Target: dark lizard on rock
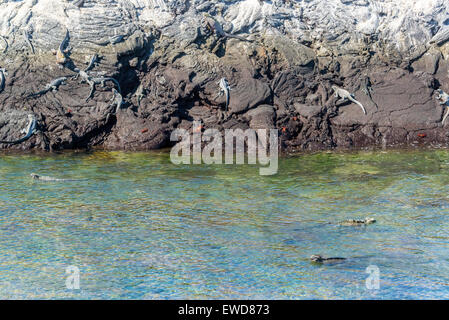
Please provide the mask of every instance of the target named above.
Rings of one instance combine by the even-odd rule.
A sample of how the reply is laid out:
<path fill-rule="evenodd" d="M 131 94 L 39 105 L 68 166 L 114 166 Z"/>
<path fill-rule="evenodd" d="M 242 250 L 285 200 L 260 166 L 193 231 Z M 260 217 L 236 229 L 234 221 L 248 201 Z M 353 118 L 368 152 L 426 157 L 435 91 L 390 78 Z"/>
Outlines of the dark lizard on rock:
<path fill-rule="evenodd" d="M 113 82 L 117 87 L 118 91 L 121 95 L 120 83 L 115 78 L 109 77 L 98 77 L 94 78 L 88 75 L 89 74 L 85 71 L 81 70 L 78 69 L 78 75 L 75 76 L 75 78 L 81 77 L 81 83 L 87 83 L 91 86 L 91 90 L 86 100 L 87 101 L 92 97 L 96 89 L 96 85 L 100 83 L 103 87 L 105 86 L 105 82 L 109 81 Z"/>
<path fill-rule="evenodd" d="M 7 74 L 6 69 L 4 68 L 0 68 L 0 93 L 4 90 L 5 86 L 6 79 L 5 77 Z"/>
<path fill-rule="evenodd" d="M 71 4 L 72 5 L 80 10 L 81 7 L 83 7 L 85 0 L 74 0 L 76 1 L 72 1 Z M 67 11 L 68 9 L 72 9 L 73 8 L 68 8 L 64 7 L 63 12 L 64 10 L 65 15 L 68 17 Z"/>
<path fill-rule="evenodd" d="M 109 81 L 114 82 L 117 87 L 119 93 L 121 93 L 120 85 L 116 79 L 111 77 L 100 77 L 94 78 L 88 77 L 88 79 L 87 81 L 91 87 L 91 90 L 89 95 L 86 99 L 87 102 L 93 95 L 96 89 L 95 86 L 100 83 L 103 88 L 105 86 L 105 82 Z"/>
<path fill-rule="evenodd" d="M 44 89 L 36 93 L 31 94 L 27 97 L 31 97 L 40 96 L 50 91 L 57 91 L 61 85 L 65 84 L 65 82 L 67 79 L 67 77 L 61 77 L 52 81 L 48 84 L 46 85 Z"/>
<path fill-rule="evenodd" d="M 114 88 L 112 89 L 113 95 L 113 96 L 110 102 L 111 104 L 115 104 L 116 106 L 115 113 L 117 113 L 120 109 L 123 104 L 123 98 L 121 94 Z"/>
<path fill-rule="evenodd" d="M 365 77 L 361 85 L 361 90 L 368 96 L 371 101 L 376 107 L 377 111 L 378 109 L 378 105 L 374 101 L 371 94 L 373 91 L 372 85 L 369 77 Z"/>
<path fill-rule="evenodd" d="M 32 114 L 28 115 L 29 122 L 26 128 L 20 132 L 25 134 L 25 136 L 17 140 L 13 141 L 1 141 L 0 139 L 0 143 L 9 144 L 18 144 L 27 140 L 36 132 L 36 121 L 35 117 Z"/>
<path fill-rule="evenodd" d="M 226 38 L 232 38 L 247 42 L 251 42 L 253 41 L 236 35 L 232 35 L 225 32 L 222 27 L 221 25 L 214 17 L 207 13 L 204 13 L 204 15 L 205 21 L 209 29 L 210 29 L 216 33 L 219 37 Z"/>
<path fill-rule="evenodd" d="M 442 125 L 444 125 L 444 123 L 449 114 L 449 94 L 448 94 L 441 89 L 438 89 L 437 91 L 439 95 L 437 96 L 437 100 L 439 100 L 439 104 L 442 105 L 446 105 L 447 109 L 447 110 L 442 120 Z"/>
<path fill-rule="evenodd" d="M 23 35 L 33 54 L 35 53 L 34 47 L 32 43 L 31 42 L 29 33 L 25 30 L 23 30 Z"/>
<path fill-rule="evenodd" d="M 66 28 L 66 33 L 64 38 L 61 43 L 56 53 L 56 60 L 58 64 L 63 65 L 68 61 L 66 54 L 69 50 L 70 49 L 65 49 L 67 45 L 70 38 L 69 33 L 69 32 Z"/>
<path fill-rule="evenodd" d="M 334 85 L 332 85 L 332 89 L 333 89 L 335 93 L 335 97 L 340 98 L 343 100 L 348 100 L 360 106 L 360 107 L 365 115 L 367 114 L 365 109 L 363 105 L 353 97 L 353 94 L 346 90 L 338 87 Z"/>
<path fill-rule="evenodd" d="M 217 98 L 225 94 L 226 100 L 226 105 L 225 110 L 227 111 L 228 109 L 230 97 L 230 91 L 231 89 L 228 82 L 226 78 L 223 78 L 218 82 L 220 90 L 217 96 L 215 97 Z"/>
<path fill-rule="evenodd" d="M 87 72 L 92 69 L 95 65 L 95 64 L 98 60 L 98 55 L 96 54 L 94 54 L 91 58 L 88 65 L 84 71 Z"/>
<path fill-rule="evenodd" d="M 4 41 L 5 45 L 5 46 L 2 53 L 6 53 L 9 47 L 9 45 L 5 37 L 4 37 L 0 35 L 0 39 L 1 39 Z"/>

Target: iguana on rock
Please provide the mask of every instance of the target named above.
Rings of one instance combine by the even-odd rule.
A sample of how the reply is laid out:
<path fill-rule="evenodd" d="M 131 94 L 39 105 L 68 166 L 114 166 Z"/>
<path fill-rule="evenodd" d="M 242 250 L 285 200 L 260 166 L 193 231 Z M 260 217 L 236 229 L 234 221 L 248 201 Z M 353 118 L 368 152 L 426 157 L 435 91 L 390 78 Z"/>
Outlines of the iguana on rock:
<path fill-rule="evenodd" d="M 71 4 L 72 5 L 78 9 L 79 11 L 81 7 L 83 7 L 85 0 L 74 0 L 76 1 L 72 1 Z M 67 8 L 65 6 L 63 10 L 66 17 L 69 17 L 67 13 L 67 10 L 70 9 L 75 9 L 73 8 Z"/>
<path fill-rule="evenodd" d="M 119 93 L 121 93 L 120 85 L 117 80 L 111 77 L 100 77 L 94 78 L 88 77 L 86 80 L 87 83 L 91 86 L 91 90 L 89 95 L 86 99 L 86 101 L 87 101 L 94 96 L 93 95 L 96 89 L 95 85 L 99 84 L 103 87 L 104 87 L 106 82 L 109 81 L 114 82 L 117 87 Z"/>
<path fill-rule="evenodd" d="M 115 104 L 116 106 L 115 114 L 116 113 L 120 110 L 120 109 L 123 103 L 123 98 L 121 94 L 114 88 L 112 89 L 113 95 L 113 96 L 110 102 L 111 104 Z"/>
<path fill-rule="evenodd" d="M 27 30 L 23 30 L 23 35 L 33 54 L 35 54 L 35 52 L 33 44 L 31 42 L 29 32 L 28 34 Z"/>
<path fill-rule="evenodd" d="M 124 35 L 112 35 L 114 36 L 109 36 L 108 39 L 104 40 L 93 41 L 88 39 L 83 40 L 83 42 L 85 42 L 100 46 L 106 46 L 110 44 L 112 44 L 113 45 L 121 42 L 124 41 L 125 37 Z"/>
<path fill-rule="evenodd" d="M 227 111 L 228 109 L 230 97 L 230 91 L 231 89 L 228 82 L 226 78 L 222 78 L 217 84 L 219 84 L 220 90 L 218 94 L 215 98 L 215 99 L 225 94 L 226 98 L 226 105 L 225 110 Z"/>
<path fill-rule="evenodd" d="M 76 80 L 79 77 L 81 77 L 81 83 L 87 83 L 91 86 L 91 90 L 86 100 L 87 101 L 92 97 L 96 89 L 96 85 L 100 83 L 103 87 L 105 86 L 105 82 L 109 81 L 113 82 L 117 87 L 118 91 L 121 95 L 120 83 L 115 78 L 109 77 L 98 77 L 94 78 L 88 75 L 89 74 L 85 71 L 77 69 L 78 73 L 75 77 Z"/>
<path fill-rule="evenodd" d="M 359 105 L 366 116 L 366 111 L 363 105 L 358 101 L 354 99 L 353 94 L 352 94 L 346 90 L 333 85 L 332 88 L 333 89 L 335 93 L 335 97 L 340 98 L 344 100 L 348 99 L 349 100 Z"/>
<path fill-rule="evenodd" d="M 5 86 L 6 78 L 7 73 L 5 68 L 0 68 L 0 93 L 4 90 Z"/>
<path fill-rule="evenodd" d="M 439 95 L 437 96 L 437 100 L 439 100 L 440 105 L 448 104 L 449 100 L 449 94 L 448 94 L 441 89 L 438 89 L 437 91 Z"/>
<path fill-rule="evenodd" d="M 5 45 L 5 46 L 2 53 L 6 53 L 9 47 L 9 45 L 6 39 L 4 39 L 6 38 L 0 35 L 0 39 L 2 39 L 4 41 Z"/>
<path fill-rule="evenodd" d="M 81 8 L 84 4 L 85 0 L 75 0 L 71 2 L 72 5 L 78 8 Z"/>
<path fill-rule="evenodd" d="M 36 132 L 36 121 L 35 117 L 31 114 L 28 115 L 29 122 L 26 128 L 20 132 L 25 134 L 25 136 L 17 140 L 13 141 L 1 141 L 0 139 L 0 143 L 9 144 L 18 144 L 27 140 Z"/>
<path fill-rule="evenodd" d="M 63 66 L 68 60 L 67 56 L 66 55 L 70 50 L 71 49 L 66 49 L 66 47 L 70 37 L 69 34 L 69 32 L 66 28 L 66 33 L 64 38 L 61 43 L 56 52 L 56 60 L 59 65 Z"/>
<path fill-rule="evenodd" d="M 142 100 L 146 95 L 146 88 L 145 90 L 142 84 L 140 84 L 137 89 L 135 93 L 136 98 L 138 107 L 140 107 L 140 105 Z"/>
<path fill-rule="evenodd" d="M 216 33 L 219 37 L 228 38 L 232 38 L 237 39 L 243 41 L 251 42 L 253 41 L 239 36 L 229 34 L 224 31 L 221 25 L 214 17 L 207 13 L 204 13 L 203 16 L 204 16 L 204 20 L 211 31 Z"/>
<path fill-rule="evenodd" d="M 54 92 L 58 90 L 61 85 L 65 84 L 65 82 L 67 79 L 67 77 L 61 77 L 52 81 L 44 87 L 46 88 L 36 93 L 31 94 L 27 97 L 29 97 L 39 96 L 45 94 L 50 91 L 52 91 Z"/>
<path fill-rule="evenodd" d="M 98 60 L 98 55 L 96 54 L 94 54 L 91 58 L 88 65 L 84 71 L 87 72 L 92 69 L 95 65 L 95 64 Z"/>
<path fill-rule="evenodd" d="M 365 78 L 361 85 L 361 90 L 368 96 L 371 101 L 376 107 L 377 111 L 378 110 L 378 106 L 374 101 L 371 94 L 373 91 L 372 85 L 369 77 L 365 77 Z"/>
<path fill-rule="evenodd" d="M 439 89 L 436 91 L 440 94 L 437 96 L 437 100 L 439 100 L 440 105 L 446 105 L 447 109 L 446 107 L 447 110 L 444 116 L 443 115 L 442 123 L 444 126 L 444 123 L 449 114 L 449 94 L 448 94 L 441 89 Z"/>

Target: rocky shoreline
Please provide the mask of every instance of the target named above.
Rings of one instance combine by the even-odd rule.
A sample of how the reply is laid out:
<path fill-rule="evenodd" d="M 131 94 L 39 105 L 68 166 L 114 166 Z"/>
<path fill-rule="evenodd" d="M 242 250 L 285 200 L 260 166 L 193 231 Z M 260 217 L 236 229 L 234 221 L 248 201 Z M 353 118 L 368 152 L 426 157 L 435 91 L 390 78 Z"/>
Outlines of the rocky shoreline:
<path fill-rule="evenodd" d="M 142 9 L 132 1 L 104 1 L 87 1 L 79 8 L 65 1 L 51 9 L 54 14 L 60 11 L 62 18 L 41 19 L 46 1 L 0 2 L 0 11 L 6 18 L 0 30 L 8 45 L 3 45 L 0 38 L 0 67 L 7 70 L 4 87 L 0 92 L 0 140 L 14 140 L 22 137 L 21 130 L 27 126 L 27 114 L 34 114 L 39 131 L 25 142 L 18 144 L 0 144 L 1 149 L 26 150 L 34 149 L 51 150 L 98 148 L 113 150 L 146 150 L 170 147 L 170 133 L 177 128 L 191 129 L 194 120 L 202 121 L 203 129 L 254 128 L 278 128 L 280 135 L 280 147 L 285 152 L 375 147 L 422 146 L 444 147 L 449 145 L 448 123 L 441 124 L 447 106 L 438 102 L 438 88 L 449 93 L 449 58 L 448 5 L 436 1 L 429 16 L 424 15 L 414 25 L 409 12 L 404 17 L 406 32 L 417 32 L 415 26 L 425 26 L 426 34 L 417 34 L 419 41 L 409 36 L 401 43 L 382 34 L 384 25 L 380 23 L 374 31 L 351 30 L 349 23 L 341 33 L 336 26 L 334 37 L 329 36 L 332 19 L 319 37 L 312 33 L 307 35 L 286 29 L 292 22 L 317 29 L 320 25 L 310 19 L 323 1 L 310 1 L 318 6 L 311 10 L 308 3 L 288 1 L 280 3 L 248 0 L 230 4 L 207 1 L 162 1 L 166 6 L 145 5 Z M 80 81 L 79 73 L 95 53 L 100 59 L 89 72 L 89 77 L 113 77 L 119 84 L 124 102 L 117 108 L 111 103 L 113 82 L 97 85 L 93 97 L 86 102 L 91 89 L 88 83 Z M 332 84 L 345 89 L 366 107 L 366 116 L 357 104 L 338 101 L 331 88 Z M 217 97 L 219 80 L 225 76 L 232 87 L 229 110 L 225 113 L 225 97 Z M 53 54 L 63 39 L 67 29 L 70 35 L 66 62 L 61 66 Z M 343 10 L 360 9 L 374 10 L 370 1 L 335 1 Z M 55 79 L 63 76 L 68 78 L 64 84 L 41 95 L 30 97 Z M 236 4 L 255 21 L 250 27 L 239 22 L 242 18 L 233 11 Z M 373 12 L 379 19 L 393 19 L 395 12 Z M 164 13 L 163 21 L 147 21 L 142 17 Z M 27 44 L 21 30 L 27 30 L 33 49 Z M 15 19 L 23 11 L 32 13 L 29 18 Z M 97 33 L 93 33 L 93 26 L 101 26 Z M 371 90 L 366 91 L 365 82 L 370 84 Z M 99 12 L 99 7 L 112 10 Z M 435 21 L 430 27 L 427 21 Z"/>

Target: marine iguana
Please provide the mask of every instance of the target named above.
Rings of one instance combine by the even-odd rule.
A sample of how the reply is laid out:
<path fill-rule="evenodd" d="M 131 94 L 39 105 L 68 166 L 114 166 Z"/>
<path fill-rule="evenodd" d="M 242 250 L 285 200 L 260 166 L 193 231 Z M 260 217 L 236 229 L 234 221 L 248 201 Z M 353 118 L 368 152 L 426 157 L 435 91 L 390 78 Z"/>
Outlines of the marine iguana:
<path fill-rule="evenodd" d="M 110 104 L 115 104 L 116 106 L 115 114 L 116 113 L 117 113 L 121 107 L 123 103 L 123 98 L 121 94 L 114 88 L 112 89 L 113 95 L 113 96 L 110 102 Z"/>
<path fill-rule="evenodd" d="M 449 100 L 449 94 L 448 94 L 441 89 L 438 89 L 437 91 L 439 95 L 437 96 L 437 100 L 441 101 L 440 102 L 440 105 L 448 104 Z"/>
<path fill-rule="evenodd" d="M 449 114 L 449 94 L 448 94 L 441 89 L 439 89 L 436 91 L 440 94 L 437 96 L 437 100 L 439 100 L 440 105 L 445 105 L 447 106 L 447 110 L 443 118 L 442 123 L 444 126 L 444 123 Z"/>
<path fill-rule="evenodd" d="M 226 106 L 225 110 L 227 111 L 228 110 L 230 95 L 230 91 L 231 89 L 228 82 L 226 78 L 221 78 L 221 80 L 216 84 L 219 84 L 220 90 L 218 94 L 215 98 L 215 99 L 222 96 L 224 93 L 226 97 Z"/>
<path fill-rule="evenodd" d="M 73 5 L 79 8 L 83 6 L 85 1 L 86 0 L 75 0 L 74 2 L 73 0 Z"/>
<path fill-rule="evenodd" d="M 109 36 L 107 40 L 94 41 L 87 39 L 83 40 L 83 42 L 85 42 L 100 46 L 106 46 L 110 44 L 112 44 L 113 45 L 121 42 L 124 41 L 125 37 L 124 35 L 112 35 L 114 36 Z"/>
<path fill-rule="evenodd" d="M 66 29 L 66 33 L 64 38 L 61 43 L 56 52 L 56 59 L 57 63 L 63 66 L 68 60 L 66 53 L 70 51 L 69 49 L 65 49 L 70 38 L 68 29 Z"/>
<path fill-rule="evenodd" d="M 359 220 L 351 219 L 340 222 L 339 221 L 339 225 L 346 226 L 358 226 L 372 224 L 376 222 L 376 220 L 372 218 L 366 218 L 362 220 Z"/>
<path fill-rule="evenodd" d="M 77 1 L 70 2 L 70 4 L 77 8 L 79 11 L 80 9 L 84 4 L 85 0 L 75 0 Z M 69 9 L 73 9 L 75 8 L 70 8 L 64 7 L 63 11 L 67 18 L 68 17 L 69 17 L 67 13 L 68 8 Z"/>
<path fill-rule="evenodd" d="M 225 32 L 222 27 L 221 25 L 214 17 L 207 13 L 204 13 L 203 16 L 204 16 L 204 20 L 209 29 L 214 32 L 220 37 L 225 38 L 232 38 L 247 42 L 251 42 L 253 41 L 236 35 L 232 35 Z"/>
<path fill-rule="evenodd" d="M 34 180 L 47 181 L 61 182 L 64 181 L 84 181 L 80 179 L 65 179 L 55 178 L 47 176 L 43 176 L 33 173 L 30 174 L 30 175 Z"/>
<path fill-rule="evenodd" d="M 348 99 L 349 100 L 359 105 L 366 116 L 366 111 L 363 105 L 358 101 L 354 99 L 353 94 L 350 93 L 346 90 L 333 85 L 332 88 L 335 92 L 335 97 L 339 97 L 344 100 Z"/>
<path fill-rule="evenodd" d="M 0 68 L 0 93 L 4 90 L 5 86 L 6 79 L 5 77 L 7 74 L 6 69 L 4 68 Z"/>
<path fill-rule="evenodd" d="M 81 8 L 84 4 L 85 0 L 74 0 L 76 1 L 72 1 L 71 4 L 76 7 L 79 8 Z"/>
<path fill-rule="evenodd" d="M 0 39 L 2 39 L 4 41 L 5 45 L 5 46 L 2 53 L 6 53 L 9 47 L 9 45 L 6 39 L 4 39 L 6 38 L 0 35 Z"/>
<path fill-rule="evenodd" d="M 91 58 L 88 65 L 86 69 L 83 70 L 86 72 L 87 72 L 93 68 L 98 59 L 98 55 L 96 54 L 94 54 Z"/>
<path fill-rule="evenodd" d="M 143 88 L 142 84 L 140 84 L 135 93 L 135 94 L 137 101 L 137 105 L 140 107 L 141 100 L 146 96 L 146 89 Z"/>
<path fill-rule="evenodd" d="M 4 141 L 0 140 L 0 143 L 9 144 L 18 144 L 27 140 L 36 132 L 36 120 L 34 116 L 35 115 L 29 114 L 28 116 L 29 122 L 26 128 L 20 132 L 25 134 L 25 136 L 17 140 L 13 141 Z"/>
<path fill-rule="evenodd" d="M 46 88 L 36 93 L 31 94 L 27 97 L 29 97 L 39 96 L 45 94 L 50 91 L 57 91 L 61 85 L 65 84 L 65 82 L 67 79 L 67 77 L 61 77 L 52 81 L 44 87 Z"/>
<path fill-rule="evenodd" d="M 442 45 L 443 44 L 449 40 L 449 26 L 448 28 L 447 26 L 442 28 L 430 39 L 429 44 L 431 44 Z"/>
<path fill-rule="evenodd" d="M 91 90 L 89 95 L 86 99 L 87 102 L 93 95 L 95 91 L 95 87 L 97 84 L 101 84 L 104 88 L 105 82 L 110 81 L 114 82 L 114 83 L 117 87 L 119 93 L 121 94 L 121 90 L 119 82 L 114 78 L 110 77 L 100 77 L 92 78 L 86 71 L 80 70 L 77 67 L 76 70 L 74 70 L 78 72 L 78 74 L 72 78 L 77 80 L 80 76 L 81 78 L 80 84 L 81 83 L 87 83 L 91 86 Z"/>
<path fill-rule="evenodd" d="M 324 264 L 341 262 L 347 259 L 345 258 L 339 257 L 335 257 L 325 258 L 320 255 L 312 255 L 310 258 L 311 261 L 317 263 Z"/>
<path fill-rule="evenodd" d="M 23 30 L 23 35 L 25 39 L 25 40 L 28 44 L 33 54 L 35 54 L 34 46 L 33 45 L 30 39 L 30 36 L 26 29 Z"/>
<path fill-rule="evenodd" d="M 89 95 L 86 99 L 87 102 L 93 95 L 96 89 L 95 85 L 99 84 L 103 87 L 105 86 L 105 82 L 110 81 L 114 82 L 117 87 L 119 93 L 121 94 L 120 84 L 119 84 L 117 80 L 111 77 L 102 77 L 92 78 L 86 74 L 87 78 L 84 75 L 83 80 L 84 80 L 91 86 L 91 90 Z"/>
<path fill-rule="evenodd" d="M 361 89 L 369 98 L 374 105 L 375 105 L 377 110 L 378 110 L 378 106 L 374 101 L 371 94 L 373 91 L 372 85 L 369 77 L 365 77 L 364 81 L 362 82 Z"/>

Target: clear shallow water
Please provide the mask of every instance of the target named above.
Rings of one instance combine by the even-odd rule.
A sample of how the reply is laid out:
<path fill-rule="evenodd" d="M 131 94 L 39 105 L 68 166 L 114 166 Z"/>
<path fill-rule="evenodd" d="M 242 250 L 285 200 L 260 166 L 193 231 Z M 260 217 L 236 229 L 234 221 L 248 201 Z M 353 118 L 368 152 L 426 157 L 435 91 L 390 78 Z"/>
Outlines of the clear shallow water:
<path fill-rule="evenodd" d="M 449 298 L 449 151 L 391 152 L 330 153 L 296 156 L 280 160 L 279 173 L 274 176 L 259 176 L 257 166 L 177 166 L 170 163 L 168 154 L 162 152 L 138 153 L 104 152 L 51 155 L 0 155 L 0 298 L 49 299 L 53 298 L 88 299 L 197 299 L 201 298 L 280 299 L 362 299 Z M 327 256 L 342 256 L 350 259 L 340 264 L 323 266 L 311 264 L 307 257 L 317 253 Z M 374 264 L 380 269 L 380 290 L 369 290 L 365 288 L 366 268 Z M 66 268 L 69 264 L 80 268 L 80 290 L 66 289 Z M 351 218 L 362 218 L 375 217 L 378 222 L 367 227 L 342 227 L 332 223 Z M 88 180 L 64 182 L 33 182 L 29 176 L 31 172 L 62 178 L 79 178 Z"/>

